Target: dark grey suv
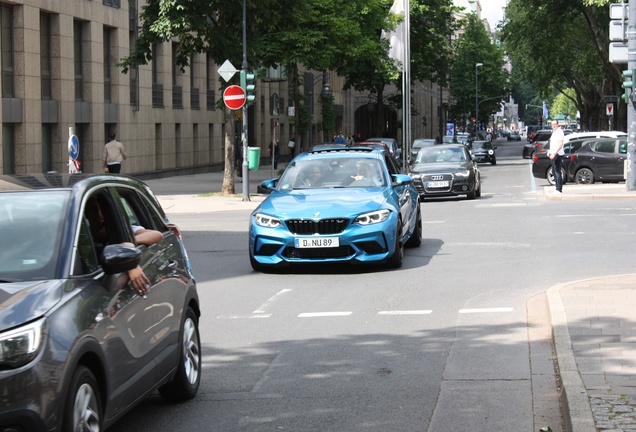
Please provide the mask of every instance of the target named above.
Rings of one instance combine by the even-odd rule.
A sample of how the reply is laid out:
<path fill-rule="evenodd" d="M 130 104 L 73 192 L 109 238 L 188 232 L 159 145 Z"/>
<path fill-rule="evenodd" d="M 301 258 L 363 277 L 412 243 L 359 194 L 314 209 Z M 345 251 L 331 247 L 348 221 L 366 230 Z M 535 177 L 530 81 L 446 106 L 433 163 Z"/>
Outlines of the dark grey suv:
<path fill-rule="evenodd" d="M 185 248 L 177 228 L 169 223 L 154 195 L 144 183 L 125 176 L 40 174 L 0 176 L 0 231 L 3 237 L 0 254 L 0 430 L 13 432 L 103 430 L 155 388 L 168 400 L 186 400 L 196 396 L 201 378 L 201 354 L 198 327 L 200 308 L 196 287 Z M 98 243 L 85 209 L 98 199 L 108 241 Z M 153 245 L 133 247 L 135 226 L 162 233 Z M 130 284 L 128 274 L 140 266 L 149 281 L 146 295 L 138 295 Z"/>

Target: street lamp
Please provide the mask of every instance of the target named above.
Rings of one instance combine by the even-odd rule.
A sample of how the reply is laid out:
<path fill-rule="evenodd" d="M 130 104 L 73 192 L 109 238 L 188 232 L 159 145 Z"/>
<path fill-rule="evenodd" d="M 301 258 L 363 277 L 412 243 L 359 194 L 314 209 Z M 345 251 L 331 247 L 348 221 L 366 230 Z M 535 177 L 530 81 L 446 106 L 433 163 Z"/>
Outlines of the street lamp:
<path fill-rule="evenodd" d="M 311 119 L 313 124 L 314 104 L 314 87 L 318 82 L 322 81 L 322 88 L 320 94 L 321 98 L 328 99 L 333 95 L 332 88 L 328 81 L 330 74 L 323 70 L 322 75 L 314 78 L 313 73 L 305 73 L 305 90 L 309 106 Z M 310 149 L 313 144 L 313 133 L 312 126 L 310 125 L 308 145 Z"/>
<path fill-rule="evenodd" d="M 475 94 L 475 118 L 476 122 L 475 127 L 475 135 L 477 135 L 477 131 L 479 127 L 479 122 L 478 113 L 479 115 L 478 106 L 478 68 L 483 66 L 483 63 L 480 62 L 475 64 L 475 87 L 476 85 Z"/>

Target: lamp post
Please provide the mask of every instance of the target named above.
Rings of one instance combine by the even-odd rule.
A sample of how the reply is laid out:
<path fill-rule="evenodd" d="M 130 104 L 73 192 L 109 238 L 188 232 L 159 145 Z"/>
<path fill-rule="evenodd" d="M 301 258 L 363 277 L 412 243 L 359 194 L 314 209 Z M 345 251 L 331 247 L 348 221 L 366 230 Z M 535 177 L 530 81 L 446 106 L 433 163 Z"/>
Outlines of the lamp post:
<path fill-rule="evenodd" d="M 309 132 L 308 147 L 311 148 L 313 144 L 313 132 L 312 128 L 314 109 L 314 87 L 318 82 L 322 81 L 322 87 L 320 95 L 323 99 L 329 99 L 332 95 L 332 88 L 328 81 L 330 75 L 324 70 L 320 76 L 314 78 L 312 73 L 307 73 L 305 76 L 306 93 L 309 105 L 310 111 L 311 124 L 309 126 Z"/>
<path fill-rule="evenodd" d="M 478 68 L 483 66 L 483 63 L 480 62 L 475 64 L 475 87 L 476 85 L 475 92 L 475 118 L 476 122 L 475 127 L 475 136 L 477 135 L 477 131 L 479 127 L 479 121 L 478 114 L 479 116 L 478 99 Z"/>

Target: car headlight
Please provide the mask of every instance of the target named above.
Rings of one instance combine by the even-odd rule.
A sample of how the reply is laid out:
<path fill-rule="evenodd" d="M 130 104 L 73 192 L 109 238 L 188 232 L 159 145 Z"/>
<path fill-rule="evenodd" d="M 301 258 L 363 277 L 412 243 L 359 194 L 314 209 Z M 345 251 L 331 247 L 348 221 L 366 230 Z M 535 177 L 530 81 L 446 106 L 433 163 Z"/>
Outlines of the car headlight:
<path fill-rule="evenodd" d="M 270 228 L 275 228 L 282 225 L 280 219 L 264 214 L 258 213 L 253 216 L 257 225 Z"/>
<path fill-rule="evenodd" d="M 43 338 L 43 327 L 44 319 L 40 320 L 4 333 L 0 334 L 0 369 L 9 368 L 17 368 L 26 364 L 33 360 L 37 355 L 41 347 Z"/>
<path fill-rule="evenodd" d="M 409 176 L 414 179 L 420 179 L 422 178 L 422 174 L 416 173 L 410 173 Z"/>
<path fill-rule="evenodd" d="M 494 150 L 490 150 L 489 149 L 488 154 L 492 156 L 494 154 Z"/>
<path fill-rule="evenodd" d="M 368 225 L 382 222 L 389 218 L 390 210 L 385 209 L 381 210 L 363 214 L 358 216 L 353 222 L 362 225 Z"/>
<path fill-rule="evenodd" d="M 470 173 L 470 171 L 468 170 L 460 170 L 455 173 L 455 176 L 460 177 L 468 177 Z"/>

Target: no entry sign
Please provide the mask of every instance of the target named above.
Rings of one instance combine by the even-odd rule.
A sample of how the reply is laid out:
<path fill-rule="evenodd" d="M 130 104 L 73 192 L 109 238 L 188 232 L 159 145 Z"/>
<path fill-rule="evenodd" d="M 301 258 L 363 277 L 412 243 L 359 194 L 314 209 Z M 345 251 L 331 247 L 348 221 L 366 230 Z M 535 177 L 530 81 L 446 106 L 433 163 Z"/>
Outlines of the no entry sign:
<path fill-rule="evenodd" d="M 240 86 L 232 85 L 227 87 L 224 91 L 223 95 L 223 99 L 225 104 L 229 109 L 236 110 L 242 108 L 246 101 L 246 94 L 244 90 Z"/>

